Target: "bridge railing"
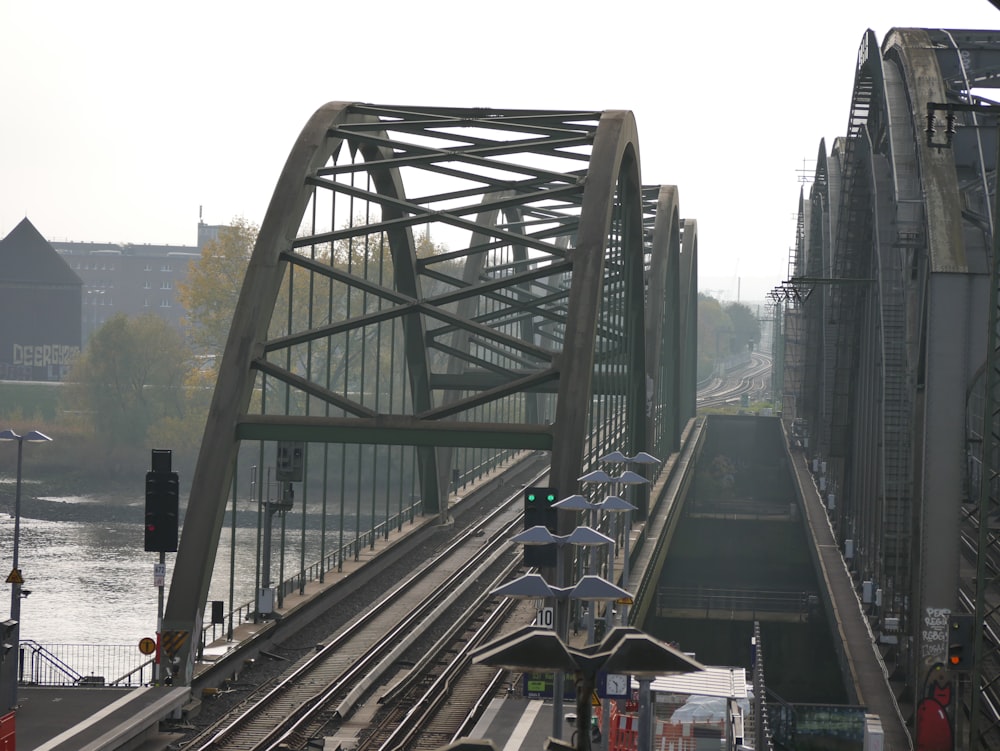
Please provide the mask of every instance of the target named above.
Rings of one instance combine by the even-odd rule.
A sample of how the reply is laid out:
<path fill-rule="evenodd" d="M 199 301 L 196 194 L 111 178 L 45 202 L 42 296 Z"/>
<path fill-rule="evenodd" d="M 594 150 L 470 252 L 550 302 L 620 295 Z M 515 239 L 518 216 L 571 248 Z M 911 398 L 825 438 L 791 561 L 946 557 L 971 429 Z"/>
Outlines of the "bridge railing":
<path fill-rule="evenodd" d="M 378 539 L 387 538 L 393 529 L 398 531 L 406 524 L 414 522 L 422 507 L 422 500 L 416 497 L 410 505 L 385 520 L 362 532 L 327 554 L 321 559 L 287 577 L 278 585 L 276 593 L 280 605 L 284 597 L 297 591 L 304 592 L 306 584 L 312 581 L 322 581 L 328 571 L 339 570 L 345 561 L 359 559 L 363 550 L 373 547 Z M 245 621 L 253 620 L 257 612 L 256 602 L 250 601 L 233 607 L 232 618 L 226 617 L 227 623 L 231 623 L 233 627 Z M 203 623 L 200 645 L 201 649 L 227 633 L 229 627 L 225 624 Z"/>
<path fill-rule="evenodd" d="M 708 615 L 714 612 L 787 613 L 806 617 L 817 601 L 815 593 L 796 591 L 780 591 L 749 589 L 736 589 L 693 587 L 668 587 L 657 588 L 657 616 L 666 616 L 672 611 L 685 610 L 702 612 Z"/>
<path fill-rule="evenodd" d="M 66 644 L 41 644 L 29 639 L 20 641 L 20 651 L 18 681 L 20 685 L 34 686 L 135 687 L 147 685 L 153 680 L 153 661 L 139 652 L 137 645 Z"/>
<path fill-rule="evenodd" d="M 752 677 L 754 698 L 752 709 L 754 748 L 760 751 L 771 751 L 774 747 L 767 706 L 766 687 L 764 669 L 764 655 L 760 625 L 759 621 L 755 621 L 753 642 L 754 646 L 753 663 L 753 673 Z"/>
<path fill-rule="evenodd" d="M 328 571 L 340 570 L 346 560 L 359 560 L 363 551 L 374 547 L 377 540 L 387 539 L 393 530 L 400 531 L 407 524 L 412 524 L 422 512 L 423 500 L 418 496 L 414 496 L 409 505 L 354 537 L 305 568 L 297 571 L 283 580 L 276 589 L 279 607 L 284 597 L 295 592 L 304 592 L 306 584 L 312 581 L 322 581 Z M 456 491 L 504 471 L 505 465 L 516 459 L 522 450 L 501 450 L 487 455 L 453 480 Z M 225 624 L 203 623 L 199 650 L 227 634 L 231 637 L 230 629 L 241 623 L 254 619 L 257 614 L 257 602 L 249 601 L 233 607 L 232 614 L 224 616 Z"/>

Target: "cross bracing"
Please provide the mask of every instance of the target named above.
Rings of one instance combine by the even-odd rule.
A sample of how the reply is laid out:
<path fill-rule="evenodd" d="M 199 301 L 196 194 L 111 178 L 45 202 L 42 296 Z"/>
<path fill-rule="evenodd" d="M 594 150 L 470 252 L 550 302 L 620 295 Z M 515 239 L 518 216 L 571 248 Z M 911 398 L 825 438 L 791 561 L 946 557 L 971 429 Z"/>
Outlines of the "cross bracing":
<path fill-rule="evenodd" d="M 302 443 L 305 468 L 291 508 L 302 508 L 302 568 L 306 567 L 306 512 L 360 540 L 363 522 L 386 534 L 410 513 L 446 515 L 448 493 L 526 449 L 550 452 L 550 483 L 570 495 L 584 467 L 614 448 L 628 453 L 677 446 L 682 420 L 693 416 L 696 249 L 696 225 L 679 217 L 673 188 L 670 215 L 659 238 L 657 205 L 643 207 L 636 123 L 628 112 L 498 110 L 332 103 L 319 109 L 302 131 L 279 178 L 253 252 L 222 363 L 197 466 L 163 627 L 197 631 L 241 445 L 258 444 L 257 460 L 265 466 L 280 442 Z M 336 562 L 337 549 L 324 530 L 316 556 Z"/>

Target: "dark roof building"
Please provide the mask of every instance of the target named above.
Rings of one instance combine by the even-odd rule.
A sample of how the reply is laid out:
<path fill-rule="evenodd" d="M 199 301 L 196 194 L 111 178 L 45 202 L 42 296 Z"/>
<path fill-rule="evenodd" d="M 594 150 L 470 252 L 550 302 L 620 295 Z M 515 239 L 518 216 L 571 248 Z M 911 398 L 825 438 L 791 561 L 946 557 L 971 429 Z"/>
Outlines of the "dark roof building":
<path fill-rule="evenodd" d="M 42 236 L 26 217 L 0 243 L 0 378 L 8 380 L 63 380 L 81 347 L 81 318 L 83 281 L 63 258 Z"/>
<path fill-rule="evenodd" d="M 187 279 L 190 263 L 200 258 L 204 245 L 217 239 L 223 225 L 210 225 L 198 221 L 198 246 L 186 246 L 59 241 L 47 242 L 28 220 L 24 219 L 0 244 L 0 380 L 63 380 L 69 368 L 67 360 L 76 355 L 92 334 L 118 312 L 130 316 L 152 313 L 181 329 L 185 312 L 177 295 L 177 285 Z M 57 354 L 52 348 L 56 340 L 46 341 L 38 336 L 54 336 L 46 326 L 68 314 L 73 304 L 72 319 L 75 333 L 64 345 L 61 337 Z M 64 291 L 69 296 L 48 300 L 56 290 Z M 45 307 L 45 315 L 37 315 L 33 306 Z"/>

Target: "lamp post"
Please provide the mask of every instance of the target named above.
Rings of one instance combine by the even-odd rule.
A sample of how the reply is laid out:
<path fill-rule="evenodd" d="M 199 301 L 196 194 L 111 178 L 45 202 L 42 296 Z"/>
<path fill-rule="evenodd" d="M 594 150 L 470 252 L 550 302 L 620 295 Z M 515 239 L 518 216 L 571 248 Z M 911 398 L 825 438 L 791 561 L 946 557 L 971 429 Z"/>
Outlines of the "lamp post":
<path fill-rule="evenodd" d="M 569 544 L 586 546 L 599 545 L 606 545 L 611 542 L 610 538 L 588 527 L 578 527 L 566 535 L 555 535 L 546 527 L 538 525 L 522 532 L 512 538 L 513 542 L 529 545 L 556 544 L 557 558 L 556 570 L 558 579 L 556 587 L 550 588 L 539 575 L 530 575 L 513 581 L 506 587 L 515 586 L 511 591 L 505 591 L 503 586 L 492 594 L 516 597 L 550 597 L 554 599 L 556 611 L 556 632 L 559 639 L 568 640 L 568 625 L 567 604 L 569 599 L 602 599 L 596 595 L 590 598 L 583 595 L 593 591 L 593 587 L 589 587 L 586 592 L 580 589 L 563 587 L 563 546 Z M 564 682 L 563 672 L 557 672 L 555 678 L 553 705 L 553 737 L 561 739 L 563 704 Z M 522 583 L 529 581 L 529 577 L 536 577 L 546 586 L 542 594 L 530 593 L 522 588 Z M 599 577 L 585 577 L 580 581 L 596 579 L 603 582 Z M 628 595 L 622 590 L 620 594 L 615 593 L 615 598 Z M 604 582 L 616 590 L 619 588 Z M 601 590 L 606 594 L 608 590 Z"/>
<path fill-rule="evenodd" d="M 615 514 L 635 510 L 634 506 L 618 496 L 610 496 L 597 503 L 591 503 L 580 495 L 573 495 L 559 501 L 552 506 L 560 510 L 593 512 L 599 510 L 603 510 L 612 514 L 612 522 Z M 615 556 L 616 534 L 615 526 L 613 523 L 609 540 L 608 571 L 608 579 L 614 583 L 614 570 L 613 561 Z M 593 606 L 588 612 L 588 643 L 595 642 Z M 612 622 L 612 609 L 609 605 L 605 611 L 606 632 L 611 630 Z M 626 565 L 623 585 L 627 587 L 627 575 L 628 569 Z M 591 573 L 595 573 L 592 566 Z"/>
<path fill-rule="evenodd" d="M 23 443 L 47 442 L 52 440 L 49 436 L 34 430 L 20 436 L 10 429 L 0 432 L 0 441 L 18 441 L 16 473 L 13 546 L 13 563 L 11 572 L 7 579 L 11 586 L 11 596 L 9 641 L 4 643 L 4 655 L 2 669 L 5 679 L 3 683 L 4 695 L 4 707 L 8 710 L 13 710 L 17 703 L 18 666 L 19 658 L 20 607 L 21 603 L 23 579 L 19 569 L 19 541 Z"/>
<path fill-rule="evenodd" d="M 645 465 L 662 464 L 661 460 L 645 452 L 641 451 L 631 457 L 616 450 L 598 459 L 602 462 L 623 464 L 627 466 L 632 464 Z M 626 514 L 626 522 L 624 538 L 623 584 L 627 587 L 630 574 L 630 552 L 631 510 Z M 626 470 L 618 478 L 613 478 L 611 482 L 617 482 L 627 485 L 648 484 L 649 480 L 641 475 L 630 470 Z M 628 607 L 623 605 L 621 622 L 623 626 L 627 625 Z M 647 502 L 645 512 L 648 516 L 649 511 Z"/>

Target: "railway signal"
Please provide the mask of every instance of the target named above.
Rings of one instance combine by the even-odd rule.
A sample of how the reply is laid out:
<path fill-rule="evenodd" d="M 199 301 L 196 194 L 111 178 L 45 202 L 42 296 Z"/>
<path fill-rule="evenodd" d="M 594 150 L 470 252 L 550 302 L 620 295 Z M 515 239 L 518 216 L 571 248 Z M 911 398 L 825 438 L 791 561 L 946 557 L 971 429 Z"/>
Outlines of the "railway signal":
<path fill-rule="evenodd" d="M 148 552 L 176 552 L 178 544 L 179 488 L 178 473 L 170 471 L 171 451 L 154 449 L 152 453 L 152 469 L 146 475 L 144 543 L 144 550 Z"/>
<path fill-rule="evenodd" d="M 956 671 L 971 671 L 974 661 L 974 616 L 970 614 L 950 614 L 948 621 L 948 653 L 947 657 L 949 669 Z"/>
<path fill-rule="evenodd" d="M 552 507 L 558 501 L 558 494 L 555 488 L 547 487 L 529 487 L 524 490 L 523 500 L 524 516 L 524 530 L 537 526 L 544 526 L 553 534 L 558 534 L 558 509 Z M 554 567 L 556 563 L 556 545 L 524 545 L 524 565 L 534 567 Z"/>

